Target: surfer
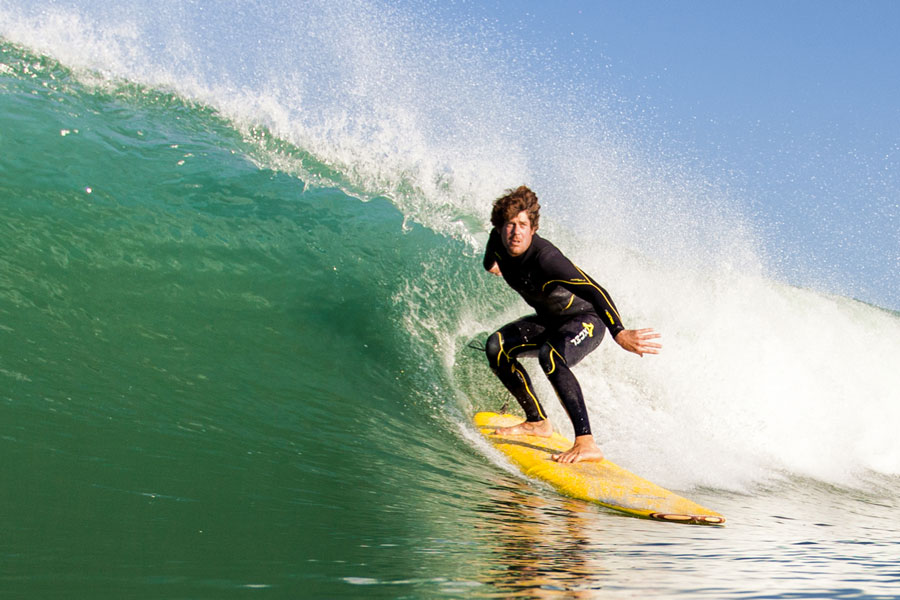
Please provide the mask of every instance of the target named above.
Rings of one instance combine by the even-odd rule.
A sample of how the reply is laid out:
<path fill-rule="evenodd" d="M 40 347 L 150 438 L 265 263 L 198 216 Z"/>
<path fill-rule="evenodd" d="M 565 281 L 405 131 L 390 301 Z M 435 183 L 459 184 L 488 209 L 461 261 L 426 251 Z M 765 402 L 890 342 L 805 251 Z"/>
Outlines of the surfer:
<path fill-rule="evenodd" d="M 624 328 L 614 303 L 606 290 L 564 256 L 554 245 L 537 234 L 540 208 L 536 194 L 523 185 L 494 201 L 491 217 L 492 228 L 484 255 L 484 269 L 504 279 L 537 312 L 503 326 L 488 337 L 486 352 L 490 367 L 523 408 L 527 420 L 519 425 L 496 430 L 501 435 L 527 434 L 548 437 L 552 434 L 552 426 L 535 394 L 528 374 L 517 359 L 518 356 L 536 355 L 543 370 L 573 423 L 576 438 L 572 448 L 554 457 L 558 462 L 569 463 L 587 460 L 603 460 L 603 455 L 593 438 L 581 387 L 570 369 L 600 345 L 606 329 L 621 347 L 640 356 L 659 353 L 662 345 L 654 341 L 661 336 L 650 328 L 634 330 Z"/>

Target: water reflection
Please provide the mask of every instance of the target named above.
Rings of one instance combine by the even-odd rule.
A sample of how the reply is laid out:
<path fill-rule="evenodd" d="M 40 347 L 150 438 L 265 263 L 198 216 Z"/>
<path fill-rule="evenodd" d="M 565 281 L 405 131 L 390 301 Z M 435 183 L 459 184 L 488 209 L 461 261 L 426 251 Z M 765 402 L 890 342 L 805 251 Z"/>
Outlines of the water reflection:
<path fill-rule="evenodd" d="M 504 597 L 567 598 L 593 598 L 609 575 L 595 541 L 585 534 L 594 528 L 590 522 L 598 518 L 596 509 L 581 502 L 562 498 L 555 503 L 520 488 L 495 486 L 489 489 L 485 499 L 476 510 L 487 518 L 476 526 L 482 531 L 491 556 L 487 563 L 493 567 L 483 572 L 482 582 L 498 591 L 504 591 Z"/>

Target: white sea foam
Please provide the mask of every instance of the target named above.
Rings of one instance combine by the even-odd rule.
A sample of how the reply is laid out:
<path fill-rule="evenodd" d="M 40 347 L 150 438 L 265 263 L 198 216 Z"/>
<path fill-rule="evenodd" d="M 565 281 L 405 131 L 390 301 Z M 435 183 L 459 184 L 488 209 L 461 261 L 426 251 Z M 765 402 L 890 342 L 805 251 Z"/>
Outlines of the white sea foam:
<path fill-rule="evenodd" d="M 609 343 L 578 367 L 597 432 L 609 455 L 655 480 L 673 486 L 709 485 L 741 489 L 786 473 L 845 483 L 868 470 L 900 475 L 900 443 L 895 433 L 900 420 L 900 371 L 893 365 L 900 354 L 900 321 L 895 315 L 849 300 L 780 284 L 767 276 L 769 259 L 738 194 L 704 175 L 692 161 L 667 152 L 642 133 L 642 124 L 605 89 L 608 79 L 588 89 L 537 76 L 553 63 L 484 25 L 482 31 L 464 38 L 461 28 L 417 18 L 367 2 L 281 4 L 250 12 L 243 3 L 163 5 L 138 1 L 114 8 L 89 3 L 0 1 L 0 35 L 54 57 L 103 86 L 122 78 L 175 92 L 210 105 L 241 126 L 262 126 L 335 169 L 342 184 L 361 196 L 388 195 L 407 216 L 440 232 L 467 238 L 475 254 L 483 239 L 490 199 L 509 187 L 526 182 L 537 188 L 544 205 L 544 232 L 609 289 L 630 326 L 654 326 L 664 334 L 664 354 L 640 360 Z M 270 155 L 268 165 L 303 174 L 301 160 Z M 566 421 L 546 385 L 540 384 L 547 404 L 564 430 Z M 428 327 L 440 338 L 444 324 L 411 318 L 410 328 Z M 459 332 L 470 332 L 472 323 L 461 323 Z"/>

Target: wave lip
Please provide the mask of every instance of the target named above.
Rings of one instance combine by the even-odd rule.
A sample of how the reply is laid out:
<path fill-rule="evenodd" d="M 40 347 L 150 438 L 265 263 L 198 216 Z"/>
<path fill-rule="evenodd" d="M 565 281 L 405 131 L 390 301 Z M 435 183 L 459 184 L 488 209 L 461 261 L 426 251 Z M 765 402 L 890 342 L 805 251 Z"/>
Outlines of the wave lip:
<path fill-rule="evenodd" d="M 103 211 L 103 222 L 166 256 L 116 247 L 108 255 L 129 268 L 160 272 L 173 265 L 211 272 L 255 270 L 214 255 L 193 266 L 160 248 L 170 243 L 243 247 L 256 265 L 279 256 L 282 240 L 303 233 L 278 195 L 331 186 L 373 203 L 376 220 L 399 218 L 401 231 L 419 236 L 421 223 L 440 235 L 417 274 L 373 296 L 400 306 L 402 330 L 428 364 L 441 364 L 440 380 L 454 382 L 455 336 L 489 329 L 520 306 L 470 270 L 485 235 L 489 200 L 512 183 L 539 181 L 548 236 L 610 289 L 630 323 L 661 329 L 668 344 L 659 360 L 634 363 L 606 348 L 581 374 L 594 420 L 605 425 L 607 447 L 675 487 L 702 485 L 741 489 L 784 473 L 842 483 L 868 473 L 897 474 L 900 457 L 890 429 L 897 379 L 883 364 L 883 356 L 897 356 L 897 316 L 841 298 L 783 285 L 768 277 L 766 246 L 728 186 L 709 181 L 675 156 L 655 161 L 640 130 L 611 126 L 618 113 L 583 120 L 570 89 L 552 93 L 553 82 L 523 78 L 529 97 L 509 77 L 529 69 L 506 63 L 496 43 L 466 55 L 452 35 L 437 43 L 441 28 L 410 40 L 410 16 L 365 2 L 342 8 L 311 3 L 303 15 L 281 6 L 235 18 L 222 11 L 205 20 L 193 5 L 161 10 L 138 2 L 100 14 L 91 7 L 61 8 L 54 3 L 20 7 L 3 3 L 3 36 L 60 59 L 65 66 L 27 74 L 6 62 L 3 77 L 30 78 L 65 102 L 87 101 L 84 110 L 133 112 L 121 124 L 95 119 L 95 131 L 45 104 L 36 111 L 56 125 L 43 150 L 61 161 L 68 143 L 84 156 L 130 158 L 132 178 L 109 182 L 103 160 L 86 161 L 65 184 Z M 332 268 L 353 264 L 355 257 L 327 236 L 308 242 L 317 251 L 339 256 Z M 100 252 L 85 245 L 52 244 L 53 260 L 63 266 L 77 253 L 103 260 Z M 268 294 L 236 294 L 245 305 L 280 306 Z M 287 30 L 303 20 L 305 34 L 288 50 Z M 700 475 L 683 466 L 712 455 L 717 458 Z M 369 260 L 384 260 L 384 250 L 352 246 Z M 278 35 L 262 46 L 254 33 L 270 25 Z M 179 133 L 175 138 L 148 126 L 158 119 Z M 6 367 L 12 378 L 34 378 L 28 370 Z M 384 27 L 361 28 L 358 15 L 366 15 Z M 444 281 L 452 281 L 457 298 L 440 294 Z M 429 68 L 417 63 L 415 54 L 434 58 Z M 381 211 L 386 198 L 395 209 L 390 218 Z M 29 163 L 47 171 L 48 163 L 32 156 Z M 223 177 L 235 186 L 217 196 Z M 126 218 L 114 213 L 130 202 Z M 21 61 L 41 61 L 25 51 Z M 445 243 L 449 258 L 433 248 Z M 73 166 L 79 152 L 64 155 Z M 256 230 L 252 240 L 239 230 Z"/>

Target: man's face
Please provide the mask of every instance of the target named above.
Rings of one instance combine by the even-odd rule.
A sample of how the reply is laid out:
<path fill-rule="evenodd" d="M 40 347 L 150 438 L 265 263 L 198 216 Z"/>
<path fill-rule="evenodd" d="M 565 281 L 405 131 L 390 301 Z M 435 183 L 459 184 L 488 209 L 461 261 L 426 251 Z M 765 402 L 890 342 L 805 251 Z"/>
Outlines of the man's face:
<path fill-rule="evenodd" d="M 530 246 L 535 231 L 532 227 L 530 219 L 526 211 L 522 211 L 512 219 L 506 222 L 501 232 L 501 238 L 503 244 L 510 256 L 516 257 L 524 253 Z"/>

